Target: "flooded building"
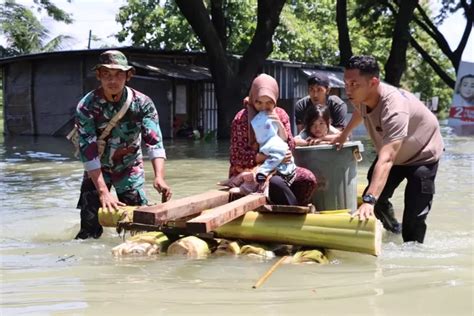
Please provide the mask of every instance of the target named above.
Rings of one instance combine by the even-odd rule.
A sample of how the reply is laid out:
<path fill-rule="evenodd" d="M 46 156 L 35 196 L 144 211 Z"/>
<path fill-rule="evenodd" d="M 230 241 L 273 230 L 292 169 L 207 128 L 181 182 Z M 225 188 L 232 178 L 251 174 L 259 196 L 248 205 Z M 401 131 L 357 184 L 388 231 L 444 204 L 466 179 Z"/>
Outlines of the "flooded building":
<path fill-rule="evenodd" d="M 36 135 L 65 136 L 73 126 L 74 114 L 77 103 L 85 94 L 96 87 L 98 83 L 92 70 L 100 54 L 104 49 L 67 51 L 24 55 L 0 59 L 0 66 L 3 77 L 4 130 L 7 135 Z M 194 128 L 205 134 L 217 133 L 218 111 L 212 78 L 207 66 L 207 55 L 201 52 L 159 51 L 139 48 L 123 47 L 118 49 L 126 54 L 130 64 L 136 68 L 136 74 L 128 85 L 149 96 L 154 102 L 159 114 L 161 129 L 165 138 L 180 137 L 187 137 Z M 326 72 L 331 80 L 332 92 L 344 98 L 343 81 L 343 73 L 342 68 L 276 60 L 267 60 L 261 72 L 269 73 L 278 81 L 280 88 L 280 98 L 279 105 L 286 109 L 290 117 L 294 117 L 293 110 L 296 101 L 307 94 L 307 77 L 314 71 Z"/>

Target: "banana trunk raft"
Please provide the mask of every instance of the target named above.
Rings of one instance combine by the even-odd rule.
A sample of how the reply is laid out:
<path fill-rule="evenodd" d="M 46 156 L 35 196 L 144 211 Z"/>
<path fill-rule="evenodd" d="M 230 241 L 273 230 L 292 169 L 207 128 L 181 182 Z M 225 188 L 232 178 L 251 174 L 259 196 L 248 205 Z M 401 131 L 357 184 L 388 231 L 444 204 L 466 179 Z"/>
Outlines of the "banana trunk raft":
<path fill-rule="evenodd" d="M 216 229 L 215 233 L 217 237 L 232 239 L 251 240 L 266 242 L 278 243 L 332 249 L 364 253 L 379 256 L 381 249 L 381 227 L 378 221 L 373 217 L 366 221 L 360 221 L 350 216 L 347 211 L 326 211 L 316 214 L 292 215 L 288 214 L 273 214 L 253 212 L 248 212 L 241 217 Z"/>
<path fill-rule="evenodd" d="M 381 239 L 382 231 L 380 223 L 373 217 L 363 222 L 350 216 L 347 210 L 338 210 L 336 211 L 325 211 L 314 214 L 308 214 L 262 213 L 254 211 L 249 211 L 237 218 L 216 228 L 211 232 L 213 237 L 232 240 L 241 240 L 251 242 L 282 244 L 340 250 L 363 253 L 378 256 L 381 251 Z M 124 207 L 112 212 L 99 210 L 99 220 L 102 226 L 111 227 L 116 227 L 119 222 L 128 222 L 133 223 L 133 213 L 137 207 Z M 148 253 L 161 253 L 166 247 L 162 246 L 170 243 L 158 234 L 158 246 L 153 249 L 141 250 Z M 156 226 L 156 231 L 160 231 L 160 226 Z M 133 245 L 129 245 L 128 249 L 131 249 Z M 135 242 L 128 240 L 129 244 Z M 202 213 L 207 214 L 211 210 Z M 199 248 L 204 248 L 200 244 Z"/>

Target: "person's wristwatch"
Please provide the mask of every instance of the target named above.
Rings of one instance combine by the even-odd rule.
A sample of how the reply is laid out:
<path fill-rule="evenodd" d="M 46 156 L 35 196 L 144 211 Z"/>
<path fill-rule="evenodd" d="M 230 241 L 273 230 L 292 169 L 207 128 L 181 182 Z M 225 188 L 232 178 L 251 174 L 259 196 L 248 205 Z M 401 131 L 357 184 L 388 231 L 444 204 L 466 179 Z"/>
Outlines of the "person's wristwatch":
<path fill-rule="evenodd" d="M 377 201 L 376 197 L 374 195 L 370 194 L 365 194 L 364 196 L 363 194 L 362 201 L 365 203 L 372 204 L 370 205 L 375 205 Z"/>

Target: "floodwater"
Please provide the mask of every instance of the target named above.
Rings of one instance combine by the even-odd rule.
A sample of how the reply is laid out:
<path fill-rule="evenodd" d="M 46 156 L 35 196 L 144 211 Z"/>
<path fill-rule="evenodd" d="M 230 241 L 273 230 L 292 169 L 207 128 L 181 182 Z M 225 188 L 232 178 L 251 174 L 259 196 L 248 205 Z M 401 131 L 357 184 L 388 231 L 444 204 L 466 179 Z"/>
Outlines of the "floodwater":
<path fill-rule="evenodd" d="M 252 290 L 252 286 L 275 262 L 239 257 L 213 257 L 197 260 L 163 256 L 144 258 L 113 258 L 111 249 L 122 242 L 113 229 L 107 229 L 100 240 L 72 240 L 79 229 L 79 210 L 75 209 L 82 173 L 82 165 L 71 157 L 71 146 L 61 138 L 7 137 L 0 139 L 0 226 L 1 284 L 0 293 L 1 315 L 203 315 L 305 315 L 310 313 L 317 315 L 473 315 L 474 227 L 474 137 L 455 137 L 444 127 L 446 151 L 440 164 L 436 185 L 437 190 L 432 211 L 428 218 L 428 231 L 424 244 L 403 244 L 400 236 L 384 233 L 382 255 L 378 257 L 339 251 L 332 251 L 331 263 L 327 265 L 305 264 L 280 266 L 260 288 Z M 165 142 L 167 150 L 166 177 L 174 192 L 175 199 L 215 188 L 215 183 L 226 177 L 228 142 L 183 141 Z M 366 145 L 365 159 L 359 166 L 360 181 L 365 181 L 365 173 L 374 152 Z M 393 201 L 400 219 L 403 199 L 400 188 Z M 146 191 L 152 203 L 161 200 L 148 181 Z M 151 175 L 151 166 L 147 160 L 147 175 Z"/>

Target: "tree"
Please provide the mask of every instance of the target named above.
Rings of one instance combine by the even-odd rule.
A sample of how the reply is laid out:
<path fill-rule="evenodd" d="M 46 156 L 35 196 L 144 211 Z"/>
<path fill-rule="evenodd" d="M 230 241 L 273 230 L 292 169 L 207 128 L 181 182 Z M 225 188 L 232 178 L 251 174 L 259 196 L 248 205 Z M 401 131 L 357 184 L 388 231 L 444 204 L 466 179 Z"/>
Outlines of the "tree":
<path fill-rule="evenodd" d="M 131 0 L 126 7 L 122 7 L 118 15 L 118 19 L 125 27 L 118 37 L 120 41 L 130 34 L 134 43 L 143 43 L 148 46 L 171 49 L 180 49 L 184 48 L 189 50 L 204 47 L 208 56 L 209 66 L 214 82 L 216 98 L 219 105 L 218 114 L 219 137 L 227 137 L 229 132 L 227 128 L 222 128 L 229 126 L 234 114 L 241 108 L 242 99 L 247 93 L 251 82 L 273 50 L 272 36 L 279 22 L 279 17 L 285 2 L 284 0 L 266 0 L 250 1 L 243 3 L 232 1 L 213 0 L 204 2 L 200 0 L 188 0 L 166 1 L 162 4 L 157 0 L 150 0 L 143 2 Z M 230 57 L 231 53 L 243 54 L 236 66 Z"/>
<path fill-rule="evenodd" d="M 421 28 L 436 42 L 438 46 L 448 59 L 449 59 L 457 74 L 462 55 L 467 44 L 472 28 L 474 20 L 474 1 L 469 2 L 465 0 L 456 1 L 452 0 L 442 0 L 442 7 L 439 15 L 436 17 L 434 22 L 430 19 L 424 7 L 420 5 L 417 6 L 417 14 L 414 19 L 415 23 Z M 464 15 L 466 19 L 464 31 L 458 46 L 453 51 L 450 47 L 444 35 L 438 30 L 436 25 L 440 25 L 448 15 L 462 9 L 464 11 Z M 412 46 L 416 48 L 419 53 L 427 60 L 436 72 L 450 87 L 454 89 L 455 81 L 439 66 L 428 52 L 413 38 L 412 41 Z"/>
<path fill-rule="evenodd" d="M 33 2 L 37 5 L 36 8 L 39 11 L 45 10 L 47 12 L 48 16 L 52 17 L 55 21 L 67 23 L 65 24 L 71 24 L 73 21 L 72 16 L 61 9 L 52 3 L 52 1 L 48 0 L 33 0 Z M 71 0 L 67 0 L 67 2 L 71 2 Z"/>
<path fill-rule="evenodd" d="M 395 27 L 399 0 L 359 0 L 355 1 L 337 0 L 293 0 L 286 2 L 279 16 L 279 23 L 272 36 L 272 50 L 268 57 L 278 59 L 334 65 L 343 63 L 353 54 L 373 54 L 383 66 L 388 60 L 387 47 L 392 47 L 393 31 Z M 205 45 L 185 17 L 175 1 L 143 0 L 129 0 L 128 4 L 120 9 L 117 19 L 123 26 L 123 30 L 117 35 L 120 41 L 130 36 L 134 45 L 160 49 L 203 50 Z M 255 37 L 257 27 L 259 2 L 255 0 L 241 1 L 207 0 L 205 1 L 193 1 L 189 9 L 194 14 L 198 13 L 195 2 L 202 3 L 202 16 L 206 16 L 208 29 L 214 36 L 209 45 L 222 48 L 210 48 L 226 54 L 244 55 L 250 47 Z M 399 80 L 399 84 L 410 90 L 422 92 L 427 97 L 442 90 L 440 94 L 442 103 L 447 105 L 449 93 L 437 75 L 441 75 L 420 51 L 414 49 L 413 39 L 419 44 L 448 78 L 453 75 L 446 58 L 437 47 L 437 43 L 419 26 L 414 23 L 419 15 L 418 5 L 408 31 L 410 44 L 405 51 L 406 66 Z M 247 93 L 253 74 L 239 79 L 238 74 L 244 68 L 236 68 L 229 64 L 227 58 L 209 57 L 217 63 L 219 71 L 228 72 L 229 78 L 236 80 L 230 89 L 235 91 L 223 97 L 224 103 L 219 102 L 220 108 L 231 106 L 234 111 L 240 110 L 240 99 Z M 218 124 L 227 126 L 230 118 L 226 118 Z M 430 15 L 423 0 L 421 6 Z M 221 90 L 225 80 L 219 80 Z M 382 68 L 382 77 L 387 74 Z M 418 69 L 424 69 L 426 73 L 421 73 Z"/>
<path fill-rule="evenodd" d="M 339 41 L 340 60 L 339 64 L 343 66 L 348 62 L 350 58 L 353 54 L 352 51 L 352 47 L 350 39 L 348 22 L 347 11 L 347 0 L 337 0 L 336 9 L 336 20 L 338 29 Z"/>
<path fill-rule="evenodd" d="M 226 30 L 215 28 L 225 26 L 225 23 L 213 23 L 213 21 L 226 19 L 222 0 L 216 0 L 212 1 L 211 17 L 202 0 L 175 0 L 178 6 L 205 48 L 208 55 L 210 70 L 213 77 L 217 101 L 219 105 L 218 112 L 218 126 L 221 133 L 218 137 L 227 137 L 229 132 L 225 127 L 229 126 L 234 114 L 240 107 L 242 96 L 246 94 L 251 81 L 262 67 L 265 61 L 273 50 L 272 36 L 279 22 L 279 17 L 285 2 L 284 0 L 258 0 L 257 15 L 257 23 L 254 35 L 251 42 L 239 62 L 237 69 L 233 69 L 228 57 L 226 47 L 222 37 L 226 35 Z M 233 107 L 234 111 L 224 110 L 224 106 Z"/>
<path fill-rule="evenodd" d="M 274 50 L 270 57 L 280 59 L 333 65 L 338 63 L 339 59 L 338 44 L 338 33 L 334 23 L 336 18 L 335 11 L 335 2 L 332 0 L 293 0 L 286 4 L 282 12 L 280 19 L 280 24 L 276 29 L 274 36 Z"/>
<path fill-rule="evenodd" d="M 399 86 L 401 78 L 406 68 L 406 53 L 410 40 L 410 24 L 413 18 L 415 8 L 418 3 L 418 0 L 405 0 L 399 2 L 399 9 L 395 17 L 395 27 L 393 32 L 392 43 L 389 57 L 385 66 L 385 80 L 389 83 L 395 86 Z"/>
<path fill-rule="evenodd" d="M 441 69 L 443 74 L 450 79 L 454 72 L 452 67 L 450 67 L 449 60 L 439 48 L 436 42 L 414 22 L 416 14 L 409 28 L 409 44 L 406 51 L 406 68 L 401 77 L 399 82 L 400 86 L 412 91 L 421 93 L 421 97 L 425 99 L 434 96 L 440 96 L 440 108 L 443 110 L 449 106 L 452 94 L 452 90 L 445 79 L 438 73 L 433 65 Z M 394 2 L 380 1 L 374 1 L 360 0 L 350 16 L 357 18 L 362 28 L 370 27 L 367 37 L 373 39 L 386 47 L 392 47 L 391 43 L 395 24 L 395 19 L 393 15 L 398 13 L 397 8 Z M 379 47 L 372 52 L 364 50 L 359 53 L 375 55 L 382 65 L 387 65 L 389 56 L 386 55 L 386 50 Z M 421 46 L 425 52 L 425 56 L 420 52 L 415 45 Z M 431 15 L 430 11 L 425 7 L 426 3 L 421 4 L 427 14 Z M 361 45 L 353 42 L 355 47 L 364 47 Z M 387 78 L 386 73 L 382 72 L 382 77 Z"/>
<path fill-rule="evenodd" d="M 136 0 L 129 0 L 126 6 L 122 6 L 117 15 L 116 20 L 122 24 L 122 30 L 117 34 L 117 38 L 120 42 L 125 41 L 129 35 L 133 45 L 142 46 L 149 48 L 175 50 L 202 50 L 203 48 L 190 26 L 187 22 L 174 1 L 166 1 L 162 4 L 157 0 L 150 0 L 146 1 Z"/>
<path fill-rule="evenodd" d="M 70 39 L 69 36 L 60 35 L 45 43 L 45 41 L 48 37 L 49 31 L 40 23 L 31 10 L 22 5 L 18 4 L 13 0 L 6 0 L 5 4 L 0 7 L 0 23 L 1 27 L 0 32 L 6 36 L 8 45 L 7 47 L 0 47 L 0 52 L 1 56 L 9 56 L 55 50 L 61 47 L 65 40 Z M 66 23 L 71 23 L 72 19 L 66 14 L 56 7 L 46 0 L 41 0 L 40 5 L 56 18 Z"/>
<path fill-rule="evenodd" d="M 389 17 L 389 22 L 393 28 L 385 36 L 391 36 L 390 51 L 387 61 L 384 66 L 385 72 L 385 80 L 389 83 L 395 86 L 399 86 L 401 78 L 406 68 L 406 53 L 410 40 L 410 26 L 418 0 L 406 0 L 398 2 L 399 7 L 399 11 L 390 10 L 393 6 L 390 0 L 359 0 L 360 7 L 355 12 L 355 16 L 361 19 L 362 23 L 368 26 L 376 20 L 387 17 Z"/>
<path fill-rule="evenodd" d="M 454 0 L 441 0 L 442 7 L 438 16 L 434 18 L 430 18 L 431 13 L 427 1 L 423 1 L 416 4 L 414 13 L 412 19 L 415 25 L 411 25 L 409 29 L 408 38 L 411 46 L 415 48 L 422 57 L 444 81 L 449 87 L 454 88 L 455 81 L 444 67 L 443 68 L 438 60 L 424 48 L 424 43 L 420 42 L 419 38 L 422 33 L 426 33 L 436 44 L 446 57 L 450 60 L 452 65 L 457 73 L 462 54 L 466 46 L 469 36 L 471 32 L 474 19 L 474 4 L 472 1 L 462 0 L 458 1 Z M 400 6 L 406 6 L 413 0 L 407 1 L 383 0 L 379 1 L 373 0 L 358 0 L 360 6 L 355 15 L 364 20 L 369 11 L 373 13 L 369 15 L 374 19 L 389 16 L 403 16 L 407 15 L 406 10 Z M 464 32 L 457 48 L 452 51 L 444 35 L 438 30 L 437 25 L 443 22 L 446 17 L 459 10 L 463 10 L 466 19 Z M 403 10 L 399 15 L 398 10 Z"/>

